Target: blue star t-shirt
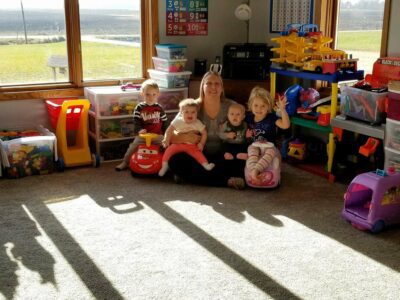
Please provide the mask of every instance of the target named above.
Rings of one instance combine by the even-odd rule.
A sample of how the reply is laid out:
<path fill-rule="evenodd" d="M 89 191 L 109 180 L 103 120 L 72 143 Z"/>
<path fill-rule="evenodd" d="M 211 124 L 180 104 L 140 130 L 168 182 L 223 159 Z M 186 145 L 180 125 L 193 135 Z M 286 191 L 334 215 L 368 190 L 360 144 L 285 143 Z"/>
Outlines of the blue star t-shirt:
<path fill-rule="evenodd" d="M 274 113 L 270 113 L 262 120 L 258 122 L 254 122 L 254 114 L 250 113 L 246 115 L 246 120 L 248 127 L 252 132 L 251 142 L 260 141 L 266 141 L 271 142 L 275 144 L 277 135 L 277 129 L 276 122 L 278 118 Z"/>

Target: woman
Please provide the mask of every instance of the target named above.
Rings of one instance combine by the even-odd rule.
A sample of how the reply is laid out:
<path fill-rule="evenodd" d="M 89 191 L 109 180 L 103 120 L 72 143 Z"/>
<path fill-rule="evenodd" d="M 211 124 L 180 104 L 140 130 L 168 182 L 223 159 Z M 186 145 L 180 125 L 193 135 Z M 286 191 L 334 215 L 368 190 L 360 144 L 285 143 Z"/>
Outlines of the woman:
<path fill-rule="evenodd" d="M 215 167 L 210 171 L 205 170 L 192 158 L 184 153 L 179 153 L 175 155 L 170 159 L 169 166 L 174 175 L 175 181 L 184 180 L 201 184 L 217 186 L 229 186 L 237 189 L 241 189 L 245 187 L 244 176 L 244 171 L 245 161 L 241 160 L 225 160 L 221 149 L 222 141 L 218 134 L 220 125 L 226 121 L 229 106 L 234 102 L 225 98 L 222 79 L 218 73 L 209 71 L 203 77 L 200 86 L 200 95 L 199 99 L 200 105 L 200 110 L 197 117 L 205 124 L 207 131 L 207 140 L 203 151 L 208 160 L 214 163 Z M 185 143 L 183 142 L 197 143 L 200 137 L 193 133 L 185 133 L 187 134 L 175 135 L 172 139 L 172 143 Z"/>

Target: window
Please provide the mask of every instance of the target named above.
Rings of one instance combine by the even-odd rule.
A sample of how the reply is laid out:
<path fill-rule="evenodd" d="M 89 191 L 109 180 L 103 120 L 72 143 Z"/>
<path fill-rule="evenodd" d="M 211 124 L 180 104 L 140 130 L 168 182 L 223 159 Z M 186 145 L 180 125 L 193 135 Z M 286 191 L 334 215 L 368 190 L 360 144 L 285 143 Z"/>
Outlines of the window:
<path fill-rule="evenodd" d="M 45 1 L 39 2 L 32 0 L 25 0 L 21 1 L 4 1 L 0 9 L 0 58 L 0 81 L 1 85 L 13 85 L 63 81 L 67 81 L 68 77 L 67 49 L 64 5 L 63 0 Z"/>
<path fill-rule="evenodd" d="M 140 5 L 139 0 L 115 0 L 111 1 L 85 0 L 80 0 L 80 21 L 82 53 L 82 61 L 83 77 L 84 81 L 89 80 L 99 80 L 133 78 L 142 77 L 141 46 Z"/>
<path fill-rule="evenodd" d="M 343 50 L 350 54 L 354 57 L 359 59 L 358 64 L 358 69 L 364 70 L 364 74 L 371 74 L 372 70 L 373 64 L 380 55 L 382 34 L 385 0 L 340 0 L 338 14 L 338 22 L 336 34 L 336 48 Z"/>
<path fill-rule="evenodd" d="M 371 73 L 374 61 L 379 57 L 386 57 L 387 49 L 388 25 L 391 0 L 322 0 L 315 2 L 315 19 L 326 36 L 334 37 L 332 48 L 343 50 L 350 54 L 355 58 L 359 58 L 358 65 L 358 69 L 363 70 L 365 74 Z"/>
<path fill-rule="evenodd" d="M 82 94 L 82 87 L 89 85 L 105 85 L 118 84 L 121 80 L 138 81 L 145 77 L 145 72 L 151 65 L 151 58 L 158 35 L 157 0 L 119 0 L 107 1 L 85 0 L 49 0 L 43 1 L 27 0 L 3 1 L 0 10 L 0 83 L 0 92 L 5 91 L 9 93 L 0 93 L 0 99 L 39 98 L 44 94 L 32 94 L 31 91 L 51 91 L 52 96 Z"/>

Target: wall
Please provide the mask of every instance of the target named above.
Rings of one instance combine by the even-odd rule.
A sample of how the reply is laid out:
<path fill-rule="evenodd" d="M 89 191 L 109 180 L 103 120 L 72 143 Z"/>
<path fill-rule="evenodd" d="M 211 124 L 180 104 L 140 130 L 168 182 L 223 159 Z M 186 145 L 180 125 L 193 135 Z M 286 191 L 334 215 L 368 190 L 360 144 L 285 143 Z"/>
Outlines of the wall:
<path fill-rule="evenodd" d="M 194 61 L 195 58 L 206 58 L 209 65 L 214 62 L 216 56 L 220 56 L 222 60 L 223 46 L 227 43 L 242 43 L 246 42 L 246 26 L 245 22 L 239 20 L 234 16 L 234 12 L 237 6 L 243 2 L 242 0 L 208 0 L 208 36 L 166 36 L 166 0 L 159 0 L 159 29 L 160 43 L 178 43 L 188 45 L 187 54 L 188 60 L 187 69 L 193 71 Z M 251 0 L 251 7 L 253 11 L 253 17 L 250 23 L 250 42 L 255 42 L 266 43 L 267 41 L 265 32 L 269 32 L 267 25 L 269 6 L 269 1 L 261 0 Z"/>
<path fill-rule="evenodd" d="M 223 48 L 224 44 L 233 42 L 242 43 L 246 41 L 246 28 L 245 23 L 236 19 L 234 15 L 235 8 L 244 1 L 240 0 L 209 0 L 209 29 L 208 36 L 201 37 L 201 36 L 188 37 L 166 36 L 165 26 L 166 24 L 166 16 L 165 12 L 166 0 L 159 0 L 159 30 L 161 43 L 181 43 L 188 46 L 188 69 L 193 71 L 194 59 L 198 57 L 202 57 L 207 59 L 208 63 L 213 62 L 217 55 L 222 57 Z M 250 4 L 253 13 L 249 28 L 250 28 L 249 41 L 253 43 L 267 43 L 272 45 L 270 40 L 273 35 L 269 33 L 269 24 L 270 4 L 270 0 L 251 0 Z M 400 20 L 395 13 L 400 11 L 400 0 L 391 0 L 391 12 L 389 28 L 388 51 L 388 56 L 400 56 L 400 40 L 397 33 L 397 29 L 400 28 Z"/>
<path fill-rule="evenodd" d="M 17 130 L 35 129 L 38 125 L 42 125 L 46 128 L 51 129 L 48 116 L 47 111 L 44 100 L 21 100 L 17 101 L 0 101 L 0 130 L 10 129 Z"/>

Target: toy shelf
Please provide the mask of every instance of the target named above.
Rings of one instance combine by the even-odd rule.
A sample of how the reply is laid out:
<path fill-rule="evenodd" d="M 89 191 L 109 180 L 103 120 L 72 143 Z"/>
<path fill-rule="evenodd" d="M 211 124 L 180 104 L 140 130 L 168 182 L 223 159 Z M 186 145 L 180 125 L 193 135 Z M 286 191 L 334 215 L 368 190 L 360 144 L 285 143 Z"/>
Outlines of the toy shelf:
<path fill-rule="evenodd" d="M 338 102 L 338 83 L 343 81 L 356 80 L 361 80 L 364 76 L 364 72 L 361 70 L 354 72 L 338 72 L 331 74 L 325 74 L 310 72 L 302 72 L 271 67 L 270 70 L 270 92 L 273 99 L 275 98 L 276 88 L 276 75 L 278 74 L 284 76 L 293 78 L 327 82 L 331 84 L 331 103 L 330 116 L 331 120 L 336 117 Z M 292 125 L 295 125 L 305 127 L 324 132 L 330 135 L 327 146 L 328 158 L 326 169 L 328 178 L 333 180 L 334 177 L 331 173 L 335 146 L 334 137 L 331 126 L 326 126 L 326 127 L 318 125 L 315 120 L 309 120 L 298 117 L 292 117 L 291 119 Z"/>
<path fill-rule="evenodd" d="M 315 120 L 310 120 L 295 116 L 291 118 L 291 122 L 292 124 L 297 125 L 304 127 L 309 128 L 320 131 L 325 132 L 330 132 L 332 131 L 331 126 L 322 126 L 316 123 Z"/>
<path fill-rule="evenodd" d="M 354 120 L 347 119 L 343 115 L 339 115 L 337 116 L 331 120 L 331 126 L 334 127 L 357 133 L 376 138 L 383 140 L 384 139 L 385 131 L 385 126 L 383 125 L 376 126 L 367 124 L 365 122 Z"/>

